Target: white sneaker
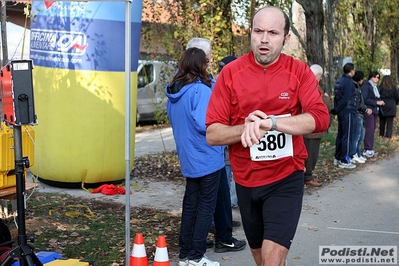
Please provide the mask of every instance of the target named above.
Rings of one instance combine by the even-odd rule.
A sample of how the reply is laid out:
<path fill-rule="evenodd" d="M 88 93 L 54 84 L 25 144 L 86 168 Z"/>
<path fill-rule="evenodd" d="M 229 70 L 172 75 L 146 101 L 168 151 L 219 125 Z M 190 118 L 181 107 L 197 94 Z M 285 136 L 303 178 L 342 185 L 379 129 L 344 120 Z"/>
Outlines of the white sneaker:
<path fill-rule="evenodd" d="M 194 260 L 189 260 L 188 263 L 189 266 L 220 266 L 220 264 L 219 262 L 215 262 L 210 260 L 205 256 L 198 261 L 198 262 Z"/>
<path fill-rule="evenodd" d="M 371 158 L 378 154 L 378 152 L 376 152 L 373 150 L 365 150 L 363 153 L 363 155 L 369 158 Z"/>
<path fill-rule="evenodd" d="M 368 160 L 366 158 L 362 156 L 358 156 L 358 159 L 363 161 L 364 163 Z"/>
<path fill-rule="evenodd" d="M 351 163 L 365 163 L 365 161 L 359 158 L 357 154 L 356 153 L 353 157 L 352 159 L 351 157 Z"/>
<path fill-rule="evenodd" d="M 352 164 L 353 163 L 348 163 L 338 162 L 338 167 L 344 169 L 352 169 L 356 168 L 356 165 Z"/>
<path fill-rule="evenodd" d="M 189 266 L 189 261 L 186 257 L 185 259 L 179 259 L 178 266 Z"/>
<path fill-rule="evenodd" d="M 332 164 L 337 166 L 338 165 L 338 161 L 335 157 L 334 159 L 333 162 L 334 163 Z"/>

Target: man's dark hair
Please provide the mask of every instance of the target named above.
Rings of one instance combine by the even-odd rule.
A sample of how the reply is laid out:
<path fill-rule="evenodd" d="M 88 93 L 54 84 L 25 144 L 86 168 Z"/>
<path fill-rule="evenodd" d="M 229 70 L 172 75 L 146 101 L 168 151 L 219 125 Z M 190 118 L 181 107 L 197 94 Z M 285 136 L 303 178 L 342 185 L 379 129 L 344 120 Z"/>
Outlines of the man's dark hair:
<path fill-rule="evenodd" d="M 220 60 L 218 64 L 218 72 L 220 72 L 224 66 L 233 61 L 237 59 L 237 57 L 232 55 L 228 56 L 227 56 Z"/>
<path fill-rule="evenodd" d="M 343 68 L 343 72 L 346 74 L 350 73 L 353 69 L 354 71 L 354 64 L 352 63 L 346 63 Z"/>
<path fill-rule="evenodd" d="M 355 82 L 359 82 L 360 80 L 364 79 L 364 72 L 363 72 L 359 70 L 358 72 L 357 70 L 352 78 Z"/>
<path fill-rule="evenodd" d="M 289 34 L 290 26 L 290 20 L 286 13 L 284 11 L 283 13 L 285 21 L 284 31 L 284 35 L 288 35 Z"/>

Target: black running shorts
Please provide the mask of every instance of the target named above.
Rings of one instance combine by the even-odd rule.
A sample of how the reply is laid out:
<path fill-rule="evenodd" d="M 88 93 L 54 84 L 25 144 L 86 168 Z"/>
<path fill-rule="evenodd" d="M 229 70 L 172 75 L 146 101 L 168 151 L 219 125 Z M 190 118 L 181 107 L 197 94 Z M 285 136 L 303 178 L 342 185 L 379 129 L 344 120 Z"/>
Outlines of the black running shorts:
<path fill-rule="evenodd" d="M 236 183 L 238 200 L 243 226 L 249 245 L 253 249 L 257 249 L 262 247 L 263 240 L 269 240 L 279 244 L 289 249 L 295 234 L 301 211 L 304 188 L 304 175 L 303 171 L 296 171 L 286 178 L 277 182 L 264 186 L 253 188 L 244 187 Z"/>

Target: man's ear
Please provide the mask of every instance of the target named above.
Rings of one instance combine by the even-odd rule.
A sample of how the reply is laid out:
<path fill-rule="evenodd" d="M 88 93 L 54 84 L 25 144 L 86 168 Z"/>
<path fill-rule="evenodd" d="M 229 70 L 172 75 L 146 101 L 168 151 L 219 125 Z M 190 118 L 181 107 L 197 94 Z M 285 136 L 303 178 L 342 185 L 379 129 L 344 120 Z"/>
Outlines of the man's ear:
<path fill-rule="evenodd" d="M 288 42 L 290 38 L 290 34 L 286 34 L 284 37 L 283 44 L 283 46 Z"/>

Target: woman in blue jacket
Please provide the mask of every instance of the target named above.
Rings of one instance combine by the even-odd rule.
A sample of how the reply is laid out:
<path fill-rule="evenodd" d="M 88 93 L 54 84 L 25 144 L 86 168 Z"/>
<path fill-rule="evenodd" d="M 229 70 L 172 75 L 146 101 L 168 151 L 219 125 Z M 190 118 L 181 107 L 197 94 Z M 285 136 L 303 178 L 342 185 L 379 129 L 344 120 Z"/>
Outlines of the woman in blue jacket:
<path fill-rule="evenodd" d="M 206 141 L 206 132 L 205 121 L 206 111 L 211 94 L 211 79 L 207 70 L 208 64 L 204 50 L 197 48 L 189 48 L 183 54 L 179 62 L 178 72 L 166 89 L 166 94 L 168 98 L 167 111 L 172 128 L 182 173 L 186 180 L 186 187 L 183 200 L 181 224 L 179 242 L 180 249 L 178 266 L 193 265 L 200 265 L 219 266 L 219 262 L 214 262 L 205 257 L 207 236 L 210 228 L 216 203 L 218 189 L 221 178 L 227 179 L 224 164 L 224 146 L 209 146 Z"/>

